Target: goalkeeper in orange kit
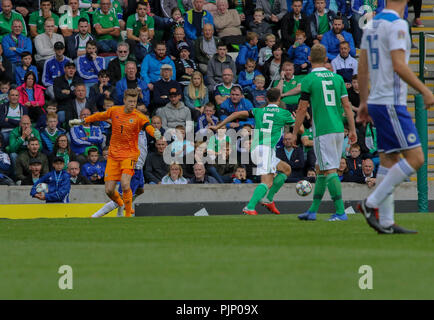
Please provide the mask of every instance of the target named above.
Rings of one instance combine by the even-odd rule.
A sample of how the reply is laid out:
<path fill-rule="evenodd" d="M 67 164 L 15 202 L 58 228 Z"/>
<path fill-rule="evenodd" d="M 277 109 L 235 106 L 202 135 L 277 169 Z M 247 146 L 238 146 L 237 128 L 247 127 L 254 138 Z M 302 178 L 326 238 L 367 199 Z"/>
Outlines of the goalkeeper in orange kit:
<path fill-rule="evenodd" d="M 108 197 L 121 207 L 125 204 L 125 216 L 130 218 L 132 210 L 132 192 L 130 188 L 130 183 L 131 179 L 134 174 L 135 165 L 140 153 L 138 146 L 138 137 L 141 130 L 143 129 L 157 140 L 161 139 L 161 133 L 150 124 L 148 117 L 136 110 L 137 101 L 139 94 L 138 90 L 134 89 L 127 89 L 124 93 L 124 106 L 114 106 L 104 112 L 96 113 L 82 120 L 78 119 L 74 119 L 69 122 L 70 126 L 99 121 L 105 121 L 110 119 L 112 123 L 112 134 L 110 142 L 109 151 L 104 180 L 105 182 L 105 190 Z M 116 181 L 120 181 L 123 192 L 122 198 L 116 190 Z"/>

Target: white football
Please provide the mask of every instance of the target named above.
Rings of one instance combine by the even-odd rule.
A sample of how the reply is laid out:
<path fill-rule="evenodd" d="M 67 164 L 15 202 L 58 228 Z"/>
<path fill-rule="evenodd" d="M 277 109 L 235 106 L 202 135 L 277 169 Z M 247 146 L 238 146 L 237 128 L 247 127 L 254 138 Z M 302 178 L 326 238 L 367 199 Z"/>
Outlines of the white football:
<path fill-rule="evenodd" d="M 39 183 L 36 187 L 36 192 L 39 193 L 41 192 L 46 193 L 48 192 L 48 185 L 45 183 Z"/>
<path fill-rule="evenodd" d="M 295 187 L 296 189 L 297 194 L 301 196 L 305 196 L 309 195 L 312 191 L 312 186 L 310 182 L 306 180 L 302 180 L 298 182 L 297 182 Z"/>

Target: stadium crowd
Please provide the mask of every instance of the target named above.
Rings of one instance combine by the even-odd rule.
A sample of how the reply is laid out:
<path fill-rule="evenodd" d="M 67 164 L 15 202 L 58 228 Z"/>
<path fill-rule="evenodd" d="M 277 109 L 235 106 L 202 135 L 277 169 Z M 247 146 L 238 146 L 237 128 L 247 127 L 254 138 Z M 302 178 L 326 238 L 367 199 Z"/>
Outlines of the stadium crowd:
<path fill-rule="evenodd" d="M 374 15 L 383 9 L 384 1 L 306 0 L 119 0 L 1 0 L 0 7 L 0 185 L 32 185 L 48 172 L 55 174 L 62 168 L 69 173 L 70 184 L 103 184 L 105 166 L 111 135 L 111 122 L 69 127 L 68 120 L 85 117 L 123 103 L 123 94 L 126 89 L 137 88 L 140 93 L 137 109 L 150 117 L 151 123 L 169 138 L 156 140 L 149 136 L 141 147 L 147 154 L 143 172 L 147 184 L 228 183 L 248 183 L 257 182 L 249 152 L 254 119 L 229 123 L 226 128 L 241 132 L 239 141 L 232 141 L 223 129 L 203 143 L 184 140 L 192 120 L 196 134 L 205 131 L 234 112 L 264 106 L 266 90 L 275 86 L 282 91 L 281 107 L 296 112 L 302 79 L 312 69 L 308 58 L 312 44 L 321 43 L 327 48 L 328 69 L 339 74 L 344 78 L 353 110 L 357 111 L 359 104 L 356 49 L 360 47 L 362 32 L 358 21 L 369 6 Z M 339 174 L 341 180 L 375 185 L 375 169 L 378 165 L 375 127 L 357 125 L 358 144 L 351 146 L 345 142 Z M 290 128 L 283 134 L 276 155 L 291 166 L 292 172 L 287 182 L 296 182 L 303 178 L 315 182 L 315 155 L 313 151 L 313 129 L 310 115 L 304 124 L 304 134 L 299 137 L 299 146 L 293 149 L 289 141 L 292 134 Z M 167 147 L 172 154 L 185 159 L 192 155 L 193 164 L 166 163 L 163 156 Z M 205 155 L 213 159 L 222 158 L 224 163 L 202 163 Z M 412 25 L 422 26 L 416 8 L 420 1 L 415 1 L 416 17 Z M 228 162 L 232 153 L 236 154 L 236 163 Z"/>

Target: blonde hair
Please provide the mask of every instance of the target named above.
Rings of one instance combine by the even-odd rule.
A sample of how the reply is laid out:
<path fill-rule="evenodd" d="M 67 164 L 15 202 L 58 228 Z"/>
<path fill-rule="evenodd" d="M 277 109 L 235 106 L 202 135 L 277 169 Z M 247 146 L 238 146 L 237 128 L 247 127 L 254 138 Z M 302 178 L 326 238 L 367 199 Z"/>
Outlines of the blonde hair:
<path fill-rule="evenodd" d="M 310 55 L 311 59 L 311 63 L 325 63 L 327 55 L 327 51 L 324 45 L 320 44 L 316 44 L 312 46 Z"/>
<path fill-rule="evenodd" d="M 170 171 L 173 166 L 177 166 L 179 168 L 180 172 L 179 177 L 178 175 L 178 179 L 182 177 L 183 175 L 183 171 L 182 167 L 179 163 L 175 162 L 172 162 L 169 167 L 168 176 L 171 177 L 170 175 Z"/>
<path fill-rule="evenodd" d="M 188 89 L 187 89 L 189 97 L 192 99 L 202 99 L 205 97 L 207 88 L 206 87 L 204 83 L 204 81 L 202 73 L 198 71 L 194 71 L 191 77 L 191 80 L 188 86 Z M 194 76 L 200 76 L 201 80 L 201 83 L 198 88 L 195 87 L 193 83 L 193 80 Z M 198 89 L 197 95 L 196 93 L 196 89 Z"/>

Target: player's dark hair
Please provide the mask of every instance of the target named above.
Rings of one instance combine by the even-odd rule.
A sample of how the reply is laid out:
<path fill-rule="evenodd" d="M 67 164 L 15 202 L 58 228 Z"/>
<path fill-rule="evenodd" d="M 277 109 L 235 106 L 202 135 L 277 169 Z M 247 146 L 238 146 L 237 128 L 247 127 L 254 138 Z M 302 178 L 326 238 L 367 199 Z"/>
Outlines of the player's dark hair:
<path fill-rule="evenodd" d="M 273 89 L 268 90 L 266 96 L 266 98 L 269 103 L 273 103 L 278 102 L 281 96 L 280 89 L 276 88 L 271 88 Z"/>

